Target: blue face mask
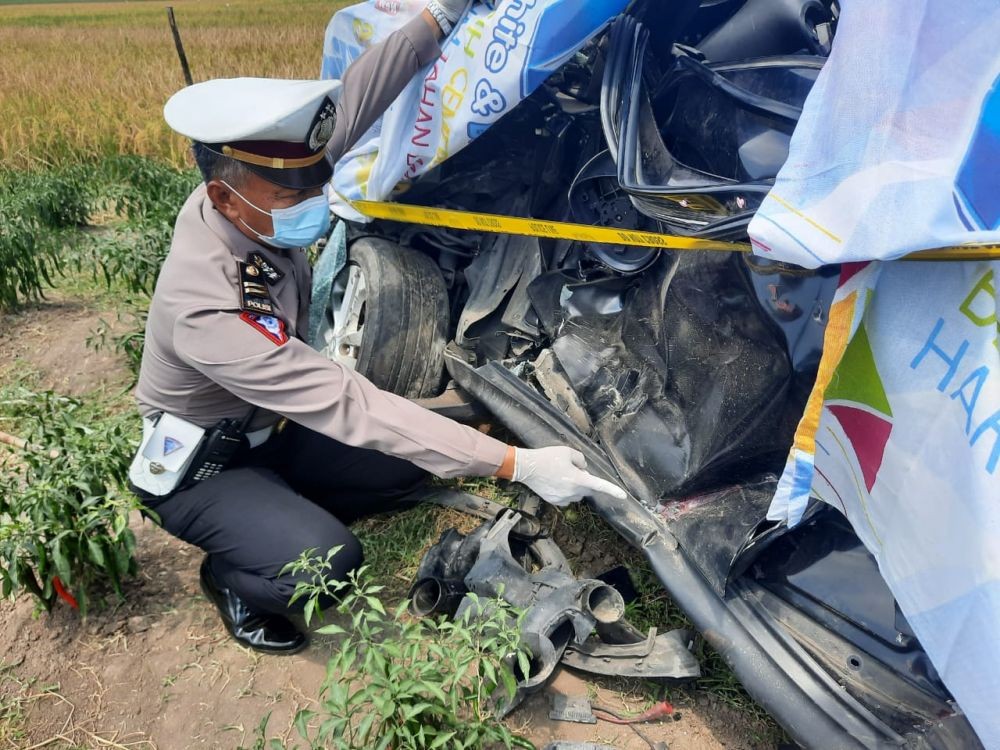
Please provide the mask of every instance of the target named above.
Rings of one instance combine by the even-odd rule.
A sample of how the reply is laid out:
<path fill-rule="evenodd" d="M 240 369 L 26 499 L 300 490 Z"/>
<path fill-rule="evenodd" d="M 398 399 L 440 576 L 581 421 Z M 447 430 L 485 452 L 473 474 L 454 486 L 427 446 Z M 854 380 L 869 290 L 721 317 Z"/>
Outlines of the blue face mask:
<path fill-rule="evenodd" d="M 321 195 L 310 198 L 290 207 L 274 209 L 268 213 L 251 202 L 227 183 L 223 181 L 225 185 L 250 206 L 262 213 L 270 216 L 273 223 L 273 235 L 269 236 L 262 235 L 240 219 L 241 223 L 264 242 L 276 248 L 291 249 L 307 247 L 326 235 L 330 228 L 330 208 L 325 185 Z"/>

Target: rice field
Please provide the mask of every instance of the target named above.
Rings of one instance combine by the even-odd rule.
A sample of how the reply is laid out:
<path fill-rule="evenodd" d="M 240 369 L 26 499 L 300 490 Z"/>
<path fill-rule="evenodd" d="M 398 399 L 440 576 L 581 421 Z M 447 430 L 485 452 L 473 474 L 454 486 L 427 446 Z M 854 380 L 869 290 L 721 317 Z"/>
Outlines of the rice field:
<path fill-rule="evenodd" d="M 96 159 L 115 154 L 139 154 L 181 165 L 187 160 L 187 142 L 171 132 L 162 119 L 162 105 L 184 82 L 165 13 L 166 2 L 136 2 L 0 4 L 0 166 L 23 170 Z M 345 0 L 274 0 L 266 3 L 247 0 L 172 0 L 194 79 L 243 76 L 311 78 L 319 75 L 324 29 L 334 11 L 351 3 Z"/>

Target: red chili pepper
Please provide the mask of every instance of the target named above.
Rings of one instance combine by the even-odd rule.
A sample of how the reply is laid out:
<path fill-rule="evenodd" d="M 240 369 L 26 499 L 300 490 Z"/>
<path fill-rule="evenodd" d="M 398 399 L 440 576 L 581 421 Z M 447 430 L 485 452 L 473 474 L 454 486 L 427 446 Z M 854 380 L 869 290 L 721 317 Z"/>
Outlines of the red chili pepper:
<path fill-rule="evenodd" d="M 66 602 L 73 608 L 78 610 L 79 606 L 77 601 L 64 587 L 58 576 L 53 576 L 53 585 L 58 596 Z"/>

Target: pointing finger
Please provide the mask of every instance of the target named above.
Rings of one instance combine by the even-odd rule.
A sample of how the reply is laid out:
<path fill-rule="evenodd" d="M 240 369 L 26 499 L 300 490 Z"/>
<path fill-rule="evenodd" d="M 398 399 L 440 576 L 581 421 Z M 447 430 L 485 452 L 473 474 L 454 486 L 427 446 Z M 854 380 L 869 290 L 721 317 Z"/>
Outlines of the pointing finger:
<path fill-rule="evenodd" d="M 613 483 L 586 473 L 580 480 L 581 484 L 597 492 L 609 495 L 617 499 L 622 500 L 627 499 L 627 493 L 621 488 Z"/>

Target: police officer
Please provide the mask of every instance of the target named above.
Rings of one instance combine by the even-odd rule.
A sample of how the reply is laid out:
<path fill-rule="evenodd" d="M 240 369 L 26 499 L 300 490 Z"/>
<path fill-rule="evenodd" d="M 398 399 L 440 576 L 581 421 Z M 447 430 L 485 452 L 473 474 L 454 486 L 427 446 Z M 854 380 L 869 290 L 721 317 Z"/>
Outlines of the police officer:
<path fill-rule="evenodd" d="M 426 477 L 497 476 L 522 482 L 552 504 L 563 505 L 599 491 L 625 497 L 621 489 L 587 473 L 583 456 L 568 448 L 516 449 L 375 387 L 362 376 L 324 358 L 301 340 L 307 326 L 312 274 L 303 249 L 329 232 L 327 189 L 335 162 L 372 124 L 418 71 L 440 54 L 439 43 L 466 9 L 468 0 L 433 0 L 419 16 L 364 54 L 346 71 L 342 81 L 213 80 L 180 91 L 166 104 L 165 117 L 174 129 L 190 138 L 204 181 L 184 204 L 152 299 L 136 396 L 144 424 L 143 442 L 130 470 L 133 487 L 168 532 L 206 551 L 200 581 L 231 635 L 247 647 L 286 654 L 304 647 L 305 638 L 287 618 L 296 578 L 280 571 L 304 550 L 338 548 L 330 575 L 341 579 L 362 563 L 362 549 L 346 525 L 358 517 L 387 509 Z"/>

